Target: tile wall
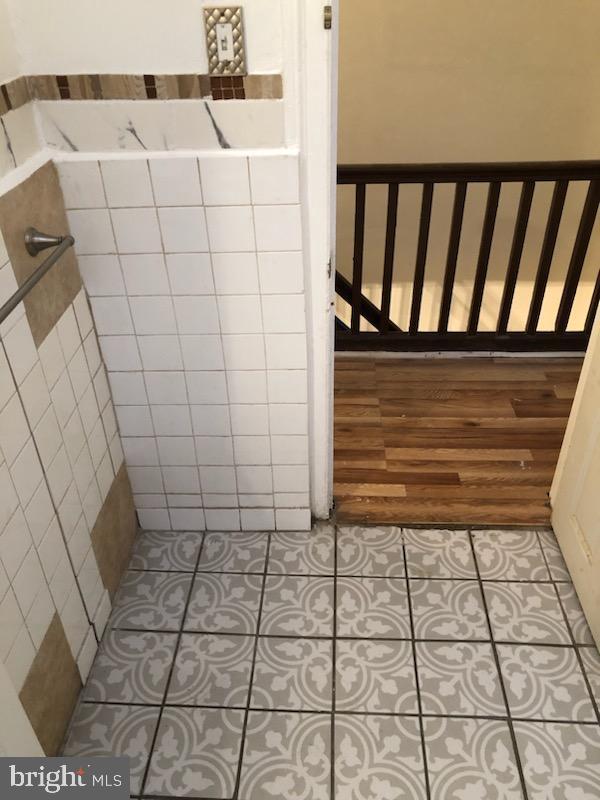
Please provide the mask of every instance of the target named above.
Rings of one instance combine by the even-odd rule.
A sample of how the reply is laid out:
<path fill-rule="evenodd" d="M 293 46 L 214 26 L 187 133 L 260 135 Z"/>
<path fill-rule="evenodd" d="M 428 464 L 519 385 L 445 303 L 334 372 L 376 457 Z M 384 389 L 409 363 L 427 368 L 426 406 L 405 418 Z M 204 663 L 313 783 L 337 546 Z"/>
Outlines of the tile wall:
<path fill-rule="evenodd" d="M 89 297 L 112 392 L 136 507 L 142 528 L 186 530 L 297 530 L 309 528 L 306 330 L 297 154 L 285 153 L 245 157 L 231 154 L 67 161 L 57 164 L 71 229 L 75 239 L 80 269 Z"/>

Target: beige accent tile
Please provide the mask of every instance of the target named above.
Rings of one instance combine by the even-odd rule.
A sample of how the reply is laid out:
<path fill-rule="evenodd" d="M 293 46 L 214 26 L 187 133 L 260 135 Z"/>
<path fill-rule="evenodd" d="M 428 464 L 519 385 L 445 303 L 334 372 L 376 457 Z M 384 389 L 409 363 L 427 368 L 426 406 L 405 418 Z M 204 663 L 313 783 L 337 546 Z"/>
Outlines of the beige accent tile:
<path fill-rule="evenodd" d="M 100 75 L 100 83 L 102 91 L 102 99 L 106 100 L 123 99 L 146 99 L 146 92 L 143 75 L 124 75 Z"/>
<path fill-rule="evenodd" d="M 47 250 L 34 258 L 27 254 L 23 242 L 23 232 L 30 224 L 47 233 L 60 235 L 68 233 L 69 229 L 56 169 L 52 162 L 48 162 L 27 179 L 0 198 L 0 227 L 19 287 L 49 254 Z M 82 284 L 74 252 L 71 248 L 62 257 L 59 264 L 52 268 L 25 298 L 24 304 L 32 335 L 37 347 L 41 344 L 78 293 Z"/>
<path fill-rule="evenodd" d="M 12 109 L 16 109 L 26 104 L 31 98 L 26 77 L 20 77 L 5 84 L 7 93 L 10 100 L 11 106 Z"/>
<path fill-rule="evenodd" d="M 249 75 L 244 78 L 245 99 L 281 99 L 283 95 L 282 75 Z"/>
<path fill-rule="evenodd" d="M 56 100 L 60 99 L 60 95 L 56 81 L 56 77 L 52 75 L 39 75 L 35 76 L 28 76 L 27 81 L 30 93 L 33 98 L 41 100 Z"/>
<path fill-rule="evenodd" d="M 121 465 L 104 502 L 91 533 L 92 544 L 104 586 L 113 598 L 122 575 L 126 569 L 130 558 L 132 546 L 137 533 L 137 519 L 133 503 L 131 487 L 125 466 Z"/>
<path fill-rule="evenodd" d="M 82 685 L 79 673 L 58 614 L 54 614 L 51 623 L 38 651 L 19 694 L 20 699 L 46 756 L 55 756 L 59 754 L 60 747 L 75 706 Z"/>

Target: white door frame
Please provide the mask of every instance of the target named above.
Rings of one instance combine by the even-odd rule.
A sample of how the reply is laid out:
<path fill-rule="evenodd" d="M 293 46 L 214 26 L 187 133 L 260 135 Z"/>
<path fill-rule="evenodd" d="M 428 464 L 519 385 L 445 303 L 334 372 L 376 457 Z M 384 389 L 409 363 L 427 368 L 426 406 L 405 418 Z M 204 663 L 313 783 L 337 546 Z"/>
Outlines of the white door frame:
<path fill-rule="evenodd" d="M 306 288 L 308 329 L 310 488 L 312 514 L 319 519 L 326 519 L 331 512 L 333 493 L 333 358 L 334 336 L 335 215 L 337 148 L 337 36 L 338 0 L 333 0 L 333 24 L 330 30 L 324 29 L 324 6 L 322 0 L 299 0 L 298 9 L 299 123 L 301 182 L 305 254 L 309 284 Z"/>

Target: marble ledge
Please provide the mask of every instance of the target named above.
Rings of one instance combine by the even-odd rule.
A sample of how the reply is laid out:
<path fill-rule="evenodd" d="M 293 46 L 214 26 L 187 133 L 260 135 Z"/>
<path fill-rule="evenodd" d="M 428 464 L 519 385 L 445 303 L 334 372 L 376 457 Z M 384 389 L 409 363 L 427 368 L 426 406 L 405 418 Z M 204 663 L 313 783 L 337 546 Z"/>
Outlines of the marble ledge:
<path fill-rule="evenodd" d="M 221 102 L 202 100 L 195 102 L 181 100 L 137 101 L 37 101 L 36 105 L 42 137 L 49 148 L 65 152 L 134 152 L 190 150 L 220 150 L 266 148 L 280 148 L 285 146 L 284 100 L 250 100 Z"/>

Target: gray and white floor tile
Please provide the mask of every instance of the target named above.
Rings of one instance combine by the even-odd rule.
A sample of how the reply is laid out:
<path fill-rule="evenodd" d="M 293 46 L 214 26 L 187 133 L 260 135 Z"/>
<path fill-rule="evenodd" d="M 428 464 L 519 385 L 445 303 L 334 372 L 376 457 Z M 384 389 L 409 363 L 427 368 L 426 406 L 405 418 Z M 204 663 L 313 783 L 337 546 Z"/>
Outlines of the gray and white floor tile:
<path fill-rule="evenodd" d="M 337 547 L 337 575 L 393 577 L 402 577 L 404 573 L 403 538 L 401 529 L 396 527 L 378 528 L 366 528 L 354 526 L 342 526 L 338 528 Z"/>
<path fill-rule="evenodd" d="M 594 641 L 589 627 L 582 609 L 574 587 L 571 583 L 561 583 L 555 584 L 562 607 L 566 615 L 571 632 L 576 643 L 584 645 L 593 645 Z"/>
<path fill-rule="evenodd" d="M 256 575 L 198 573 L 195 578 L 183 627 L 188 631 L 192 631 L 251 634 L 256 633 L 263 580 L 262 576 Z"/>
<path fill-rule="evenodd" d="M 116 597 L 110 622 L 111 628 L 127 628 L 139 630 L 176 631 L 180 628 L 193 576 L 183 573 L 170 573 L 139 571 L 130 571 L 125 574 Z"/>
<path fill-rule="evenodd" d="M 198 568 L 200 572 L 263 573 L 268 546 L 268 534 L 257 532 L 250 532 L 246 533 L 206 533 Z"/>
<path fill-rule="evenodd" d="M 553 531 L 539 531 L 538 536 L 552 579 L 556 581 L 570 581 L 571 579 L 569 572 L 564 560 L 559 546 Z"/>
<path fill-rule="evenodd" d="M 476 570 L 468 531 L 404 529 L 404 538 L 407 566 L 409 576 L 417 578 L 477 578 Z"/>
<path fill-rule="evenodd" d="M 489 639 L 489 630 L 479 585 L 476 581 L 438 580 L 410 579 L 410 593 L 415 635 L 416 639 L 453 640 Z"/>
<path fill-rule="evenodd" d="M 337 635 L 342 637 L 377 638 L 411 638 L 408 603 L 408 595 L 405 581 L 401 579 L 371 578 L 349 578 L 343 577 L 337 579 Z"/>
<path fill-rule="evenodd" d="M 550 576 L 538 538 L 535 531 L 510 531 L 484 530 L 473 532 L 472 536 L 480 575 L 483 580 L 526 581 L 539 581 L 550 580 Z"/>
<path fill-rule="evenodd" d="M 268 576 L 266 580 L 260 629 L 261 635 L 302 636 L 333 636 L 333 603 L 334 581 L 328 577 L 287 576 Z"/>
<path fill-rule="evenodd" d="M 203 534 L 195 532 L 161 532 L 153 531 L 140 534 L 136 541 L 129 568 L 133 570 L 188 571 L 194 572 L 203 539 Z"/>
<path fill-rule="evenodd" d="M 571 640 L 554 585 L 546 583 L 484 583 L 484 589 L 493 635 L 496 641 L 503 641 L 548 644 L 569 644 Z"/>
<path fill-rule="evenodd" d="M 325 526 L 321 525 L 316 530 L 308 532 L 280 533 L 275 533 L 271 535 L 268 570 L 270 574 L 311 575 L 334 575 L 335 536 L 333 526 Z"/>

